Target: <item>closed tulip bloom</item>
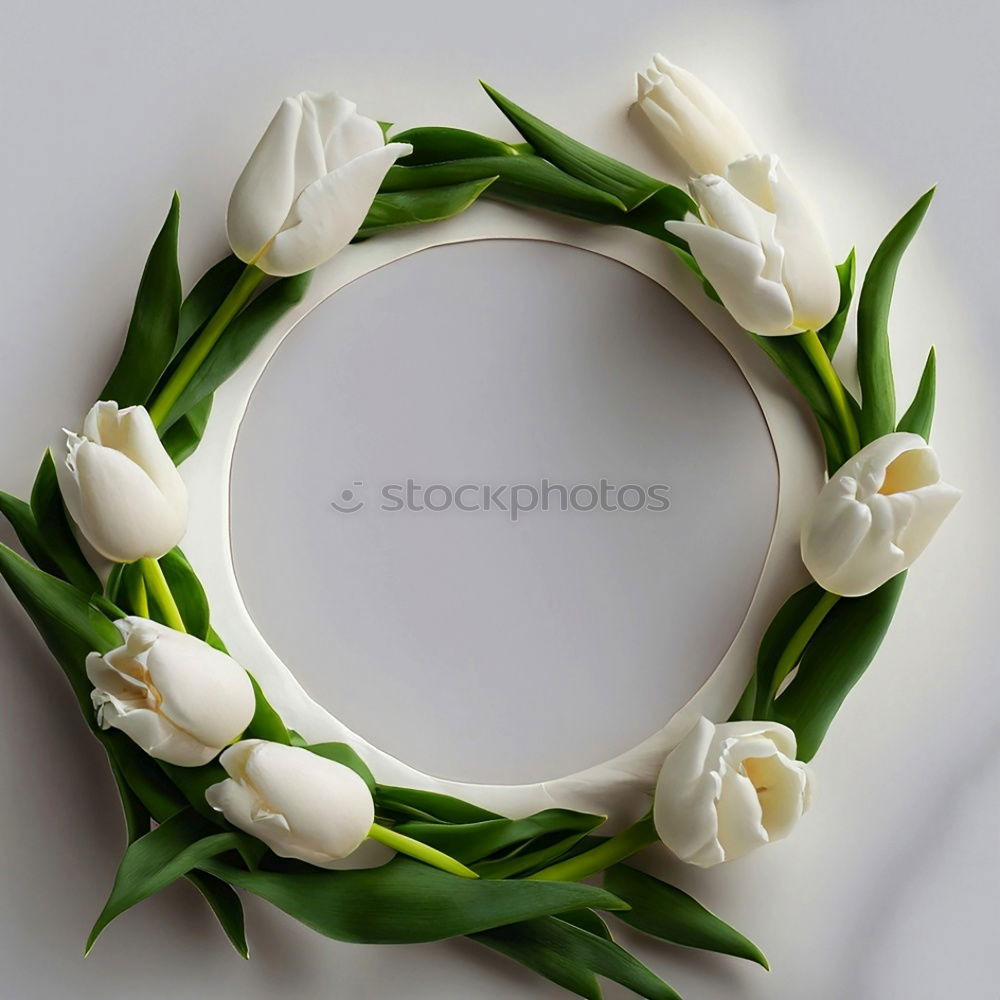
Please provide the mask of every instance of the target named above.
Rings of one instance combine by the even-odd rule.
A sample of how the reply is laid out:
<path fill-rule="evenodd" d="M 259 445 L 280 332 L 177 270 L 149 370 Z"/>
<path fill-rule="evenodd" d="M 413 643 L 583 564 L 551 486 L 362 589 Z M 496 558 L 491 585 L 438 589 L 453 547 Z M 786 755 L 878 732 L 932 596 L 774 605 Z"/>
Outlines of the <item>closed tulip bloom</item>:
<path fill-rule="evenodd" d="M 115 402 L 98 401 L 85 418 L 81 434 L 64 430 L 67 454 L 61 462 L 57 457 L 56 468 L 60 489 L 70 516 L 89 543 L 102 556 L 114 562 L 127 563 L 144 557 L 159 558 L 178 544 L 186 530 L 188 506 L 186 488 L 174 464 L 161 443 L 147 411 L 141 405 L 120 409 Z"/>
<path fill-rule="evenodd" d="M 255 694 L 247 672 L 230 657 L 195 637 L 143 618 L 129 617 L 116 622 L 125 644 L 105 654 L 91 653 L 86 660 L 86 673 L 94 688 L 92 698 L 100 727 L 119 729 L 152 757 L 179 766 L 196 767 L 207 763 L 242 734 L 255 712 Z"/>
<path fill-rule="evenodd" d="M 664 56 L 656 54 L 649 70 L 637 76 L 637 105 L 674 152 L 687 166 L 692 176 L 722 173 L 728 164 L 757 150 L 752 140 L 736 116 L 697 76 L 669 62 Z"/>
<path fill-rule="evenodd" d="M 840 596 L 855 597 L 868 594 L 907 568 L 920 556 L 961 496 L 961 491 L 942 480 L 937 455 L 919 434 L 896 432 L 872 441 L 833 474 L 820 493 L 804 523 L 801 538 L 802 557 L 807 569 L 823 588 Z"/>
<path fill-rule="evenodd" d="M 355 104 L 335 94 L 302 93 L 283 101 L 235 185 L 228 208 L 227 226 L 230 245 L 238 257 L 271 275 L 286 276 L 302 273 L 327 261 L 352 240 L 368 211 L 386 173 L 396 159 L 413 151 L 406 143 L 386 143 L 379 123 L 357 113 Z"/>
<path fill-rule="evenodd" d="M 838 310 L 840 295 L 839 280 L 825 238 L 809 205 L 783 169 L 775 155 L 749 156 L 730 164 L 721 175 L 707 175 L 692 181 L 691 190 L 702 211 L 703 222 L 689 215 L 686 220 L 665 223 L 668 231 L 686 240 L 697 263 L 734 319 L 745 329 L 768 337 L 821 329 Z"/>
<path fill-rule="evenodd" d="M 330 868 L 356 850 L 366 838 L 374 822 L 374 803 L 366 782 L 352 769 L 302 748 L 253 739 L 234 744 L 219 759 L 229 778 L 206 789 L 206 801 L 233 825 L 264 842 L 278 856 L 301 860 L 321 868 Z"/>
<path fill-rule="evenodd" d="M 810 769 L 796 758 L 796 739 L 791 729 L 774 722 L 732 722 L 716 725 L 702 717 L 666 758 L 657 783 L 654 804 L 654 823 L 662 842 L 681 860 L 705 868 L 738 858 L 759 847 L 788 836 L 809 806 L 812 788 Z"/>

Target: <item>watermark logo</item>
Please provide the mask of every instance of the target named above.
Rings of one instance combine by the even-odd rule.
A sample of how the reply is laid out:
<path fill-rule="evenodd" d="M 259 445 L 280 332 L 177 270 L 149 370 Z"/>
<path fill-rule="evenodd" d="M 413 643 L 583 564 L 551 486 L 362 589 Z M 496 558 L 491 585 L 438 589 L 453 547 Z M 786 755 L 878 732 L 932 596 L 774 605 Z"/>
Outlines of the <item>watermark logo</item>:
<path fill-rule="evenodd" d="M 641 511 L 660 512 L 670 509 L 669 486 L 661 483 L 643 485 L 632 483 L 618 485 L 603 478 L 596 483 L 560 483 L 544 478 L 537 482 L 505 483 L 500 484 L 470 483 L 451 485 L 440 483 L 423 484 L 413 479 L 371 487 L 362 481 L 355 481 L 329 502 L 332 509 L 343 514 L 354 514 L 377 502 L 377 511 L 387 513 L 406 512 L 433 513 L 456 510 L 466 513 L 497 513 L 515 523 L 526 515 L 538 512 L 576 512 L 633 513 Z"/>

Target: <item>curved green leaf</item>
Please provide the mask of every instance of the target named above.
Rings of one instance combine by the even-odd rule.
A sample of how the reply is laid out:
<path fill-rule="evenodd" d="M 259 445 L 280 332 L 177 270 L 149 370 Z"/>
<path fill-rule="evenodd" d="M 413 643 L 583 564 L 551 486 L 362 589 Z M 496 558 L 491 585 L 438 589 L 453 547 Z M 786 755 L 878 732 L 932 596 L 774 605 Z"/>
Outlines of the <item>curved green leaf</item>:
<path fill-rule="evenodd" d="M 894 430 L 896 425 L 895 396 L 888 328 L 889 313 L 896 276 L 901 259 L 924 217 L 934 194 L 932 188 L 910 209 L 889 233 L 876 252 L 866 274 L 860 295 L 858 310 L 858 372 L 862 394 L 862 404 L 859 425 L 862 446 Z"/>
<path fill-rule="evenodd" d="M 238 953 L 245 959 L 249 959 L 249 950 L 246 938 L 243 908 L 237 893 L 228 884 L 210 875 L 190 870 L 185 876 L 206 899 L 231 943 Z"/>
<path fill-rule="evenodd" d="M 681 946 L 730 955 L 748 960 L 769 968 L 766 958 L 756 945 L 684 892 L 628 865 L 618 864 L 604 874 L 604 886 L 631 905 L 631 909 L 617 914 L 622 921 L 646 934 Z"/>
<path fill-rule="evenodd" d="M 889 627 L 905 581 L 906 572 L 898 575 L 870 594 L 857 598 L 841 598 L 824 620 L 807 646 L 792 681 L 774 702 L 771 718 L 791 727 L 796 732 L 799 760 L 808 761 L 815 755 L 830 724 L 850 690 L 858 681 L 873 659 Z"/>
<path fill-rule="evenodd" d="M 0 491 L 0 513 L 7 519 L 28 556 L 38 567 L 51 574 L 59 574 L 59 568 L 49 555 L 44 539 L 37 527 L 33 513 L 29 504 L 7 493 Z"/>
<path fill-rule="evenodd" d="M 133 843 L 127 849 L 120 865 L 111 893 L 88 938 L 85 953 L 89 953 L 101 932 L 115 917 L 183 876 L 204 860 L 239 847 L 248 835 L 234 832 L 220 832 L 191 810 L 184 810 Z"/>
<path fill-rule="evenodd" d="M 601 993 L 592 977 L 596 974 L 618 983 L 640 996 L 652 1000 L 680 1000 L 679 994 L 632 955 L 613 941 L 568 922 L 549 917 L 498 928 L 473 936 L 473 940 L 502 953 L 580 996 L 600 998 Z"/>
<path fill-rule="evenodd" d="M 179 418 L 190 411 L 216 390 L 249 356 L 267 333 L 282 317 L 302 300 L 310 283 L 312 271 L 303 274 L 278 280 L 253 300 L 229 325 L 208 355 L 205 361 L 180 395 L 160 425 L 161 435 L 165 433 Z"/>
<path fill-rule="evenodd" d="M 357 234 L 356 239 L 364 239 L 383 232 L 413 225 L 440 221 L 456 216 L 472 205 L 495 180 L 495 175 L 461 183 L 381 193 L 376 196 Z"/>
<path fill-rule="evenodd" d="M 210 268 L 197 283 L 181 304 L 179 316 L 175 355 L 197 334 L 222 304 L 245 270 L 247 265 L 233 254 L 229 254 Z"/>
<path fill-rule="evenodd" d="M 927 359 L 913 400 L 897 427 L 898 431 L 917 433 L 929 442 L 935 406 L 936 392 L 936 360 L 935 351 L 932 346 Z"/>
<path fill-rule="evenodd" d="M 840 286 L 840 298 L 837 312 L 823 328 L 817 331 L 820 340 L 829 358 L 833 358 L 844 332 L 853 296 L 856 278 L 856 254 L 853 248 L 846 260 L 836 267 Z"/>
<path fill-rule="evenodd" d="M 247 872 L 215 859 L 201 864 L 201 868 L 272 903 L 307 926 L 328 937 L 358 943 L 411 943 L 441 940 L 541 916 L 587 908 L 617 910 L 623 905 L 615 896 L 596 887 L 574 883 L 519 881 L 496 881 L 462 878 L 402 856 L 381 867 L 356 871 L 323 871 L 319 869 Z"/>
<path fill-rule="evenodd" d="M 206 593 L 199 579 L 181 550 L 176 547 L 158 560 L 181 615 L 188 633 L 204 640 L 207 636 L 210 625 L 210 611 Z"/>
<path fill-rule="evenodd" d="M 481 84 L 491 99 L 537 153 L 564 171 L 597 188 L 615 196 L 630 210 L 664 187 L 664 183 L 585 145 L 554 128 L 512 102 L 487 84 Z"/>
<path fill-rule="evenodd" d="M 504 818 L 498 814 L 453 797 L 439 793 L 410 788 L 379 785 L 376 791 L 376 804 L 380 814 L 399 820 L 413 819 L 441 823 L 458 824 L 471 823 Z"/>
<path fill-rule="evenodd" d="M 462 824 L 445 824 L 422 821 L 409 821 L 396 826 L 397 832 L 427 844 L 466 864 L 472 864 L 503 852 L 522 851 L 543 840 L 563 839 L 573 834 L 580 838 L 604 823 L 606 817 L 559 809 L 549 809 L 522 819 L 501 818 Z M 505 860 L 512 855 L 504 853 Z"/>
<path fill-rule="evenodd" d="M 324 758 L 346 766 L 357 773 L 365 782 L 374 795 L 377 786 L 373 775 L 368 767 L 354 749 L 345 743 L 331 742 L 316 744 L 305 744 L 304 748 Z"/>
<path fill-rule="evenodd" d="M 175 465 L 179 465 L 189 457 L 197 448 L 205 432 L 212 407 L 214 396 L 208 395 L 189 410 L 168 428 L 161 438 L 162 443 Z"/>
<path fill-rule="evenodd" d="M 406 130 L 393 136 L 390 141 L 411 144 L 413 152 L 398 162 L 402 165 L 410 167 L 476 158 L 511 157 L 518 155 L 518 150 L 506 142 L 461 129 L 446 127 L 419 127 Z"/>
<path fill-rule="evenodd" d="M 117 401 L 121 406 L 145 404 L 171 359 L 177 342 L 181 295 L 181 283 L 177 260 L 177 248 L 180 210 L 179 199 L 175 193 L 165 222 L 152 247 L 142 275 L 124 346 L 118 363 L 100 395 L 100 399 Z"/>
<path fill-rule="evenodd" d="M 83 555 L 72 530 L 59 488 L 54 460 L 51 451 L 46 451 L 32 489 L 30 504 L 37 528 L 51 559 L 59 568 L 59 575 L 85 593 L 100 593 L 102 589 L 100 580 Z"/>

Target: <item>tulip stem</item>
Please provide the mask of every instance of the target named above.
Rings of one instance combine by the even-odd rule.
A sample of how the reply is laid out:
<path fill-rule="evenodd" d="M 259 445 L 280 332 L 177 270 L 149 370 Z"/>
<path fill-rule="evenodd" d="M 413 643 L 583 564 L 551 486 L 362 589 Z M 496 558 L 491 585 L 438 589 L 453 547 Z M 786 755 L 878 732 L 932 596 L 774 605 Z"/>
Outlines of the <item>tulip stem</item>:
<path fill-rule="evenodd" d="M 529 876 L 530 880 L 563 881 L 578 881 L 605 870 L 630 857 L 638 851 L 656 842 L 658 838 L 651 812 L 633 825 L 588 851 L 566 861 L 558 863 Z"/>
<path fill-rule="evenodd" d="M 132 574 L 129 579 L 129 599 L 133 613 L 144 618 L 149 618 L 149 606 L 147 592 L 143 576 L 138 574 Z"/>
<path fill-rule="evenodd" d="M 173 408 L 229 324 L 237 315 L 267 275 L 253 264 L 248 264 L 234 286 L 184 355 L 176 369 L 150 406 L 149 413 L 154 424 L 159 430 L 170 415 Z"/>
<path fill-rule="evenodd" d="M 377 824 L 373 824 L 368 833 L 369 838 L 393 849 L 446 872 L 462 877 L 475 879 L 479 877 L 475 872 L 450 856 L 423 843 Z"/>
<path fill-rule="evenodd" d="M 815 330 L 808 330 L 800 335 L 800 344 L 815 369 L 828 393 L 842 427 L 850 457 L 857 453 L 861 446 L 857 425 L 848 403 L 847 394 L 841 381 Z"/>
<path fill-rule="evenodd" d="M 840 599 L 839 595 L 824 591 L 817 603 L 812 610 L 791 637 L 776 665 L 767 696 L 767 704 L 757 706 L 759 718 L 763 716 L 762 710 L 767 708 L 773 700 L 781 684 L 800 660 L 809 642 L 830 611 Z"/>
<path fill-rule="evenodd" d="M 162 569 L 158 561 L 151 558 L 142 558 L 140 564 L 145 584 L 164 617 L 164 624 L 173 629 L 180 632 L 186 632 L 185 624 Z"/>

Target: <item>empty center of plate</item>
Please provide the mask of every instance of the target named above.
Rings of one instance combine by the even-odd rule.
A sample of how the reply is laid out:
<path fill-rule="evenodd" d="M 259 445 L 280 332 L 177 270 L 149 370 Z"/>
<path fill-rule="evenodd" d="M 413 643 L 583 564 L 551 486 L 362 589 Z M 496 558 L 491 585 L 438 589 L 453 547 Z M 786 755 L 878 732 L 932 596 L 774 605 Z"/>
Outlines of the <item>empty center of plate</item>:
<path fill-rule="evenodd" d="M 470 781 L 516 783 L 553 778 L 608 759 L 649 736 L 690 699 L 726 653 L 752 598 L 774 526 L 778 469 L 769 432 L 752 390 L 725 349 L 665 290 L 623 264 L 575 248 L 523 240 L 498 240 L 432 248 L 372 272 L 339 291 L 310 314 L 280 346 L 255 389 L 237 440 L 232 475 L 232 540 L 237 577 L 249 611 L 269 643 L 315 699 L 374 745 L 433 775 Z"/>

